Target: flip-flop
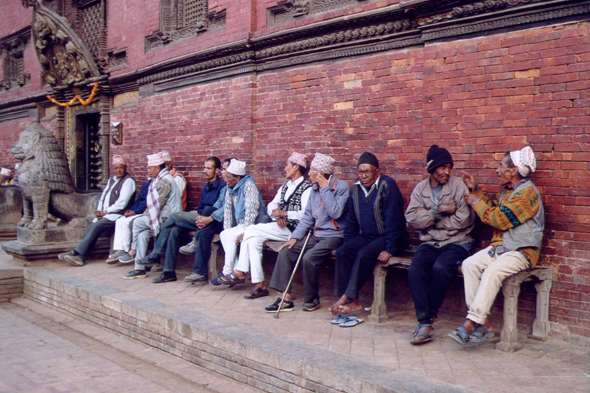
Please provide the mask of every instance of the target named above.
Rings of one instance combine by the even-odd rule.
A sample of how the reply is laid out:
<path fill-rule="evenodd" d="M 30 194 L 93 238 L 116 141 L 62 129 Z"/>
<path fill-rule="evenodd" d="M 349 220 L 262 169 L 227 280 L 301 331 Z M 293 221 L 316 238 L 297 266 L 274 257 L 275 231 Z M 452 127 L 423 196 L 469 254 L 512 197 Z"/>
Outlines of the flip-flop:
<path fill-rule="evenodd" d="M 331 324 L 339 325 L 339 324 L 347 321 L 348 320 L 358 319 L 355 317 L 348 317 L 340 315 L 339 314 L 336 318 L 336 319 L 331 320 Z"/>
<path fill-rule="evenodd" d="M 240 284 L 245 282 L 245 279 L 241 279 L 236 276 L 233 272 L 219 278 L 218 281 L 223 285 L 234 286 L 232 285 Z"/>
<path fill-rule="evenodd" d="M 363 323 L 364 320 L 362 319 L 347 317 L 347 320 L 339 324 L 340 327 L 347 328 L 356 326 L 362 323 Z"/>
<path fill-rule="evenodd" d="M 413 338 L 410 342 L 410 344 L 415 345 L 421 345 L 430 341 L 434 340 L 434 329 L 432 325 L 433 324 L 421 324 L 416 331 Z M 432 330 L 432 335 L 428 335 L 427 333 L 420 333 L 420 331 L 423 327 L 426 328 L 430 327 Z M 421 340 L 420 337 L 425 337 Z"/>
<path fill-rule="evenodd" d="M 465 328 L 461 326 L 448 334 L 449 337 L 462 346 L 469 341 L 469 335 L 465 329 Z"/>
<path fill-rule="evenodd" d="M 266 289 L 261 289 L 260 287 L 256 286 L 254 290 L 248 295 L 245 295 L 244 298 L 247 299 L 255 299 L 266 296 L 269 296 L 269 291 Z"/>
<path fill-rule="evenodd" d="M 475 336 L 476 338 L 469 337 L 468 342 L 476 343 L 480 343 L 485 341 L 489 338 L 495 336 L 495 334 L 492 330 L 491 332 L 486 329 L 483 325 L 478 325 L 473 333 L 471 333 L 471 336 Z"/>

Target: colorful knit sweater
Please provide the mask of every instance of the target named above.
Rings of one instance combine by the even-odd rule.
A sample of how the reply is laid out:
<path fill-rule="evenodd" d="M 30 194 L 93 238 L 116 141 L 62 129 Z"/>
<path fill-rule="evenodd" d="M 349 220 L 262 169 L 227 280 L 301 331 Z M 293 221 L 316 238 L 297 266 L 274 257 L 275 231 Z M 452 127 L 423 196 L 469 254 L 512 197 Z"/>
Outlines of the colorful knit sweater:
<path fill-rule="evenodd" d="M 532 187 L 526 187 L 508 201 L 515 188 L 507 187 L 501 200 L 497 199 L 491 201 L 480 188 L 472 193 L 481 199 L 472 206 L 474 210 L 484 224 L 492 226 L 494 230 L 490 246 L 498 246 L 503 244 L 503 240 L 504 232 L 519 225 L 532 218 L 538 213 L 540 206 L 537 191 Z M 526 253 L 529 258 L 532 265 L 535 266 L 539 260 L 540 250 L 532 247 L 519 250 Z"/>

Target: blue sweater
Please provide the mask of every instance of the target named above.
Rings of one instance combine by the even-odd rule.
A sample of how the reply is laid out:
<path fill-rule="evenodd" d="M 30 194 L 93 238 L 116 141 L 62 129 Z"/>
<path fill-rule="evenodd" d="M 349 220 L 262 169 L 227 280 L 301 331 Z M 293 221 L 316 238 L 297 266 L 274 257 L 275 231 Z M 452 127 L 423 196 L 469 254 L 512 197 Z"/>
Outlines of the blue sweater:
<path fill-rule="evenodd" d="M 140 190 L 140 192 L 136 200 L 133 204 L 129 209 L 129 210 L 134 211 L 136 215 L 142 214 L 145 211 L 146 207 L 146 200 L 149 189 L 149 186 L 151 182 L 151 179 L 148 179 L 142 186 Z"/>
<path fill-rule="evenodd" d="M 348 211 L 344 236 L 345 241 L 357 235 L 364 235 L 362 228 L 368 228 L 376 225 L 379 235 L 385 235 L 386 243 L 385 251 L 393 255 L 399 255 L 404 251 L 408 243 L 408 236 L 404 212 L 404 200 L 394 179 L 385 175 L 381 175 L 378 188 L 372 192 L 377 192 L 372 216 L 364 216 L 360 210 L 361 198 L 365 198 L 361 185 L 357 182 L 353 185 L 348 202 Z M 371 223 L 359 223 L 363 220 L 371 220 Z"/>

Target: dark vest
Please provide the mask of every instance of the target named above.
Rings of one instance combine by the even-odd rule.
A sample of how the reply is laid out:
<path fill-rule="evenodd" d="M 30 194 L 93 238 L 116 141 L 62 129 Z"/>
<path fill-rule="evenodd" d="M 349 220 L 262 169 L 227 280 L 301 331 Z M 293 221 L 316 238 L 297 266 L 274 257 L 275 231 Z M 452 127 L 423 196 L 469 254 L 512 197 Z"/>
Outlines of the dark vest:
<path fill-rule="evenodd" d="M 285 195 L 288 187 L 286 182 L 284 183 L 281 189 L 281 199 L 279 205 L 279 209 L 283 211 L 298 211 L 302 210 L 301 201 L 301 197 L 304 191 L 311 187 L 311 183 L 307 180 L 303 180 L 285 202 Z M 300 220 L 293 220 L 285 217 L 287 228 L 292 232 L 298 224 Z"/>
<path fill-rule="evenodd" d="M 130 178 L 134 180 L 127 172 L 123 178 L 122 178 L 113 186 L 114 181 L 112 177 L 109 180 L 106 187 L 106 191 L 105 196 L 109 191 L 112 188 L 109 200 L 109 204 L 105 208 L 103 200 L 103 208 L 104 210 L 115 203 L 118 199 L 120 195 L 121 189 L 125 181 Z M 123 214 L 133 203 L 135 199 L 135 191 L 134 191 L 126 206 L 122 210 L 116 211 L 111 212 L 111 214 Z"/>

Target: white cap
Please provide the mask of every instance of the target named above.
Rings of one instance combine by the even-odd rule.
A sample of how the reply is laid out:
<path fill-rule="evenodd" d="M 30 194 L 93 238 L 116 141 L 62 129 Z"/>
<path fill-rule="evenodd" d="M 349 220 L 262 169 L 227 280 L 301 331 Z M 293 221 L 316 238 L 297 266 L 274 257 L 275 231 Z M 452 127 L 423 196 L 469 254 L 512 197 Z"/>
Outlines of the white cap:
<path fill-rule="evenodd" d="M 227 169 L 227 172 L 237 176 L 245 176 L 246 174 L 246 162 L 237 160 L 238 159 L 232 159 Z"/>
<path fill-rule="evenodd" d="M 148 162 L 148 166 L 159 166 L 162 164 L 164 164 L 164 160 L 161 153 L 154 153 L 156 154 L 148 155 L 147 158 Z"/>

